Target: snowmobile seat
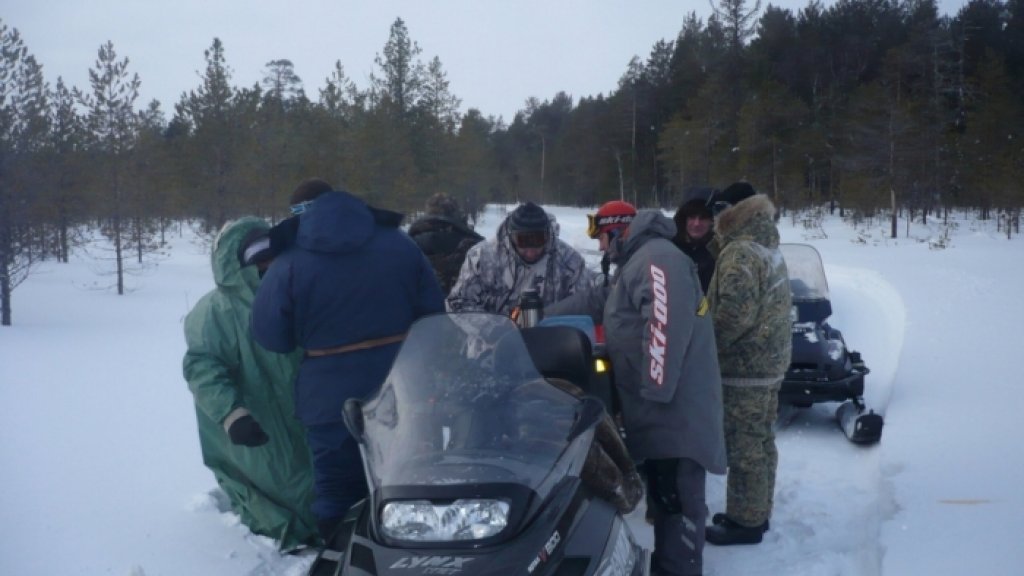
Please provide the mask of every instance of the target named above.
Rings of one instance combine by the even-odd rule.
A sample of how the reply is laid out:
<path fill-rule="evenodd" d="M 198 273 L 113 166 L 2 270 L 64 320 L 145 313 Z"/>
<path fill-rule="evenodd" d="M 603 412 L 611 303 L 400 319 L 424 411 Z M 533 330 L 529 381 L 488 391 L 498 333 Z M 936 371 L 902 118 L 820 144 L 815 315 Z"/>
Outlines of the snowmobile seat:
<path fill-rule="evenodd" d="M 588 394 L 593 394 L 591 387 L 591 374 L 594 363 L 590 339 L 579 329 L 563 325 L 550 326 L 538 326 L 522 329 L 521 334 L 532 359 L 538 371 L 546 378 L 554 378 L 566 380 L 578 387 Z"/>
<path fill-rule="evenodd" d="M 565 324 L 542 325 L 521 330 L 522 334 L 535 366 L 545 378 L 566 380 L 575 386 L 585 394 L 596 398 L 602 402 L 610 414 L 616 405 L 612 380 L 607 376 L 596 372 L 596 358 L 594 354 L 593 341 L 584 330 L 574 326 Z"/>

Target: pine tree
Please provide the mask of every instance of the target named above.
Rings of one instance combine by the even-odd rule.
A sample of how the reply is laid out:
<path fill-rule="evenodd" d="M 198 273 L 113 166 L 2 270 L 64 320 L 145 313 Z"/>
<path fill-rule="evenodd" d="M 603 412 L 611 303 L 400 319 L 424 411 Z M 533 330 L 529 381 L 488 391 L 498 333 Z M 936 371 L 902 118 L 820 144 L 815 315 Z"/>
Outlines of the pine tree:
<path fill-rule="evenodd" d="M 133 109 L 140 85 L 139 76 L 128 72 L 128 59 L 118 60 L 113 44 L 110 40 L 99 48 L 96 62 L 89 72 L 91 95 L 79 94 L 79 101 L 88 111 L 87 124 L 92 152 L 99 170 L 99 179 L 105 193 L 100 197 L 101 216 L 108 223 L 101 229 L 113 245 L 117 291 L 119 296 L 124 294 L 125 254 L 126 244 L 129 240 L 128 189 L 127 172 L 138 129 L 136 113 Z"/>
<path fill-rule="evenodd" d="M 36 260 L 34 236 L 38 234 L 38 226 L 31 220 L 32 208 L 36 203 L 41 166 L 35 164 L 44 145 L 48 129 L 47 88 L 43 80 L 41 67 L 29 53 L 17 29 L 8 28 L 0 19 L 0 325 L 9 326 L 12 322 L 12 294 L 14 289 L 27 278 Z"/>
<path fill-rule="evenodd" d="M 422 92 L 419 100 L 419 104 L 448 136 L 454 133 L 460 122 L 460 115 L 459 108 L 461 104 L 461 100 L 451 92 L 449 81 L 439 58 L 435 56 L 430 62 L 427 67 L 423 82 Z"/>
<path fill-rule="evenodd" d="M 62 78 L 58 78 L 55 89 L 51 95 L 51 120 L 52 128 L 48 162 L 50 166 L 51 183 L 48 187 L 47 203 L 51 206 L 51 221 L 56 234 L 57 255 L 60 262 L 68 262 L 71 246 L 78 243 L 73 231 L 73 224 L 82 221 L 86 214 L 86 200 L 82 191 L 86 167 L 84 160 L 86 138 L 84 120 L 78 112 L 75 95 L 65 85 Z"/>
<path fill-rule="evenodd" d="M 375 106 L 393 107 L 395 114 L 400 117 L 407 114 L 420 97 L 423 84 L 424 71 L 422 63 L 416 60 L 421 51 L 417 43 L 411 40 L 407 27 L 401 18 L 397 18 L 390 28 L 389 38 L 384 47 L 383 55 L 379 54 L 375 55 L 375 63 L 380 70 L 380 76 L 371 73 L 371 93 Z"/>
<path fill-rule="evenodd" d="M 231 70 L 226 62 L 224 45 L 215 37 L 210 48 L 205 51 L 206 69 L 202 76 L 202 83 L 197 89 L 184 94 L 177 105 L 175 123 L 188 131 L 187 149 L 182 154 L 183 185 L 192 192 L 194 211 L 203 221 L 203 231 L 212 236 L 231 217 L 237 212 L 239 190 L 244 189 L 244 174 L 243 153 L 251 137 L 249 128 L 256 119 L 250 116 L 248 124 L 243 121 L 247 108 L 251 110 L 259 104 L 251 99 L 245 100 L 231 84 Z"/>
<path fill-rule="evenodd" d="M 339 119 L 344 123 L 349 124 L 353 121 L 356 113 L 364 108 L 366 96 L 359 92 L 355 84 L 347 75 L 340 61 L 336 61 L 335 66 L 331 74 L 326 80 L 326 86 L 320 90 L 320 104 L 328 113 L 332 117 Z"/>

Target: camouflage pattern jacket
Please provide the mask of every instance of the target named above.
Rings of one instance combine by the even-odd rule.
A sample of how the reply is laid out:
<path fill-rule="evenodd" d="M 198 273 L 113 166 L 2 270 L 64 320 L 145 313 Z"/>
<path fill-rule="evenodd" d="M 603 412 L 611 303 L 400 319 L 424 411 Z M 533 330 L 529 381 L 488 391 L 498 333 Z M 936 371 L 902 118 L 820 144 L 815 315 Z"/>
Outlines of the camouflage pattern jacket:
<path fill-rule="evenodd" d="M 767 196 L 758 193 L 721 213 L 715 223 L 715 239 L 711 245 L 717 259 L 715 273 L 708 291 L 714 322 L 719 362 L 724 384 L 738 386 L 769 386 L 778 381 L 785 373 L 791 361 L 791 298 L 786 265 L 779 248 L 779 234 L 774 222 L 775 206 Z"/>
<path fill-rule="evenodd" d="M 580 289 L 594 284 L 594 276 L 579 253 L 557 237 L 557 225 L 550 221 L 547 247 L 544 256 L 535 263 L 528 264 L 521 259 L 512 244 L 507 228 L 508 218 L 498 228 L 495 238 L 476 244 L 468 252 L 455 285 L 448 296 L 447 303 L 449 312 L 482 311 L 507 315 L 518 305 L 521 292 L 530 289 L 537 289 L 544 303 L 549 304 L 570 296 Z"/>

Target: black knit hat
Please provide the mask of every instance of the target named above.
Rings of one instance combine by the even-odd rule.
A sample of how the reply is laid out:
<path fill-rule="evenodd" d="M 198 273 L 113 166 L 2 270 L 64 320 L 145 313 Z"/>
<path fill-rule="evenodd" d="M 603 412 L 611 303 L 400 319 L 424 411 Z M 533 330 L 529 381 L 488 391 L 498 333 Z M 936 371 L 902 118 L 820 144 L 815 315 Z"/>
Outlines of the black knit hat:
<path fill-rule="evenodd" d="M 237 255 L 241 266 L 243 267 L 255 264 L 260 264 L 268 262 L 274 258 L 275 254 L 271 247 L 270 237 L 267 230 L 256 228 L 249 231 L 240 243 Z"/>
<path fill-rule="evenodd" d="M 731 184 L 723 190 L 713 195 L 709 201 L 710 203 L 719 202 L 727 202 L 732 205 L 734 205 L 756 194 L 756 191 L 750 183 L 741 181 Z"/>
<path fill-rule="evenodd" d="M 539 206 L 531 201 L 521 205 L 514 210 L 508 219 L 508 228 L 510 232 L 529 231 L 547 231 L 549 227 L 549 221 L 547 213 Z"/>

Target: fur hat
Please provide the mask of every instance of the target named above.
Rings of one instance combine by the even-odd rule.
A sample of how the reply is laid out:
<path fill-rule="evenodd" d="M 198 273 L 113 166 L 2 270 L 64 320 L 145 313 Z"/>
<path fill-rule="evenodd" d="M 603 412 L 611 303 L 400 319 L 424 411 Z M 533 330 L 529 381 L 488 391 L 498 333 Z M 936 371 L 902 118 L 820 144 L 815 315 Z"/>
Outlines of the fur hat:
<path fill-rule="evenodd" d="M 453 220 L 464 222 L 466 219 L 459 206 L 456 200 L 444 193 L 436 193 L 427 200 L 426 205 L 426 213 L 430 215 L 441 216 Z"/>
<path fill-rule="evenodd" d="M 521 205 L 514 210 L 508 218 L 508 228 L 510 232 L 529 231 L 547 231 L 550 226 L 550 222 L 547 213 L 539 206 L 531 201 Z"/>

